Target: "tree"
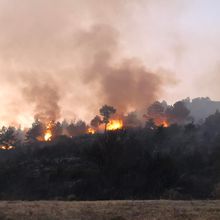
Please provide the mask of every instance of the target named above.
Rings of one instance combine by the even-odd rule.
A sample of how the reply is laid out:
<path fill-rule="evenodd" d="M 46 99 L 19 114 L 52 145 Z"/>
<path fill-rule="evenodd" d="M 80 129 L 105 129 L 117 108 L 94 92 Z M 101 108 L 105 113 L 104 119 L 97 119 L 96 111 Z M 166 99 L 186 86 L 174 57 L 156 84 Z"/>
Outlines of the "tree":
<path fill-rule="evenodd" d="M 100 127 L 99 126 L 102 122 L 101 118 L 99 117 L 101 116 L 96 115 L 91 121 L 90 123 L 92 127 L 96 128 Z"/>
<path fill-rule="evenodd" d="M 163 124 L 165 123 L 163 122 L 167 122 L 167 118 L 165 114 L 165 110 L 167 106 L 166 102 L 162 102 L 162 103 L 158 101 L 155 102 L 151 105 L 148 107 L 147 111 L 147 115 L 144 115 L 144 116 L 147 120 L 152 119 L 153 119 L 156 125 L 159 126 Z"/>
<path fill-rule="evenodd" d="M 3 145 L 7 147 L 12 146 L 14 146 L 16 142 L 16 129 L 13 127 L 7 127 L 9 128 L 3 127 L 0 131 L 0 145 Z"/>
<path fill-rule="evenodd" d="M 105 123 L 105 133 L 106 131 L 107 125 L 109 122 L 109 118 L 110 118 L 112 114 L 116 113 L 116 109 L 114 107 L 106 105 L 104 105 L 99 111 L 100 113 L 103 117 L 103 123 Z"/>
<path fill-rule="evenodd" d="M 154 118 L 152 119 L 164 117 L 164 114 L 165 108 L 162 103 L 161 103 L 157 101 L 155 102 L 151 105 L 148 107 L 147 112 L 149 118 Z"/>
<path fill-rule="evenodd" d="M 142 123 L 141 122 L 138 117 L 136 112 L 131 112 L 126 116 L 124 116 L 124 122 L 126 127 L 140 127 Z"/>
<path fill-rule="evenodd" d="M 87 129 L 86 123 L 84 121 L 80 120 L 79 121 L 70 123 L 67 128 L 68 134 L 72 137 L 78 136 L 86 133 Z"/>
<path fill-rule="evenodd" d="M 36 118 L 34 123 L 33 123 L 31 128 L 28 131 L 26 135 L 27 140 L 30 141 L 30 140 L 32 141 L 43 140 L 43 136 L 45 128 L 45 125 Z"/>
<path fill-rule="evenodd" d="M 173 106 L 169 106 L 166 110 L 166 114 L 168 117 L 170 122 L 172 123 L 183 124 L 189 119 L 191 118 L 189 116 L 190 112 L 185 105 L 185 103 L 183 101 L 180 101 L 176 102 Z"/>

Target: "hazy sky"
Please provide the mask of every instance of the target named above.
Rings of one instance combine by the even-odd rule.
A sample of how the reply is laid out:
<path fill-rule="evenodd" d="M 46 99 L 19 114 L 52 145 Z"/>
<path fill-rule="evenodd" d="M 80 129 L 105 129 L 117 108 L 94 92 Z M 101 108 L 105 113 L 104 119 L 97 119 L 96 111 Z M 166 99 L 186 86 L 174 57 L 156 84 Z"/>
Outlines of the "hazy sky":
<path fill-rule="evenodd" d="M 53 114 L 57 118 L 81 118 L 88 120 L 97 112 L 100 105 L 105 104 L 114 104 L 123 111 L 134 109 L 134 106 L 143 107 L 155 99 L 166 100 L 171 102 L 188 97 L 208 96 L 213 99 L 220 100 L 219 82 L 220 20 L 220 1 L 210 0 L 110 0 L 0 0 L 0 80 L 1 84 L 0 101 L 1 106 L 0 115 L 0 124 L 10 123 L 27 125 L 32 121 L 35 114 L 44 114 L 59 106 L 59 110 Z M 39 113 L 39 108 L 44 109 Z"/>

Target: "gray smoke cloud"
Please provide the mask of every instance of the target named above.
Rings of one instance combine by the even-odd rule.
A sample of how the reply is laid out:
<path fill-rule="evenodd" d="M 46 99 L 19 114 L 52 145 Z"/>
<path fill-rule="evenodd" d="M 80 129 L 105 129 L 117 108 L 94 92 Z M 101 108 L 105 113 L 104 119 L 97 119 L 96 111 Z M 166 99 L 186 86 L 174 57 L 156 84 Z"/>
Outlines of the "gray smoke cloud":
<path fill-rule="evenodd" d="M 170 97 L 170 81 L 175 84 L 177 72 L 183 81 L 189 78 L 184 74 L 191 72 L 184 68 L 188 66 L 188 55 L 194 42 L 190 41 L 191 35 L 187 36 L 185 29 L 181 30 L 181 17 L 191 6 L 190 0 L 183 3 L 176 0 L 160 1 L 146 0 L 136 0 L 132 1 L 124 0 L 103 1 L 99 0 L 66 0 L 62 1 L 56 0 L 0 0 L 0 77 L 1 83 L 0 104 L 3 108 L 0 113 L 0 124 L 5 123 L 30 124 L 35 115 L 48 120 L 80 118 L 90 121 L 98 111 L 103 104 L 114 105 L 120 113 L 145 107 L 162 96 Z M 173 97 L 178 99 L 183 97 L 177 97 L 186 92 L 184 84 L 180 83 L 180 87 Z"/>
<path fill-rule="evenodd" d="M 126 112 L 132 109 L 145 107 L 144 106 L 152 103 L 152 101 L 156 99 L 160 93 L 161 86 L 163 83 L 163 77 L 149 71 L 141 62 L 141 61 L 135 58 L 129 58 L 120 57 L 120 51 L 118 43 L 119 41 L 117 32 L 111 26 L 103 25 L 97 25 L 88 30 L 90 31 L 81 32 L 78 38 L 77 44 L 83 52 L 82 53 L 82 60 L 86 60 L 85 70 L 83 74 L 84 78 L 83 79 L 85 83 L 92 87 L 91 92 L 94 92 L 94 95 L 97 96 L 102 103 L 107 103 L 116 107 L 119 112 Z"/>
<path fill-rule="evenodd" d="M 28 103 L 33 104 L 34 106 L 34 118 L 40 120 L 41 122 L 48 123 L 52 121 L 55 121 L 59 119 L 61 115 L 60 114 L 60 108 L 59 103 L 60 97 L 59 92 L 56 88 L 56 86 L 54 82 L 43 83 L 36 79 L 37 80 L 29 81 L 28 86 L 23 89 L 23 94 Z"/>
<path fill-rule="evenodd" d="M 127 47 L 123 45 L 123 36 L 120 27 L 130 15 L 129 14 L 133 8 L 142 3 L 142 1 L 136 1 L 132 2 L 123 0 L 103 2 L 98 0 L 74 1 L 67 0 L 63 1 L 51 0 L 46 1 L 14 0 L 5 1 L 0 0 L 0 18 L 1 30 L 0 47 L 1 51 L 0 60 L 2 75 L 0 76 L 5 85 L 4 94 L 10 98 L 10 102 L 6 102 L 1 96 L 1 104 L 5 106 L 6 111 L 0 115 L 2 122 L 31 123 L 32 118 L 37 117 L 43 121 L 56 120 L 63 118 L 75 118 L 79 117 L 89 120 L 104 103 L 113 105 L 121 112 L 145 106 L 158 98 L 163 82 L 162 77 L 147 69 L 140 60 L 126 53 Z"/>

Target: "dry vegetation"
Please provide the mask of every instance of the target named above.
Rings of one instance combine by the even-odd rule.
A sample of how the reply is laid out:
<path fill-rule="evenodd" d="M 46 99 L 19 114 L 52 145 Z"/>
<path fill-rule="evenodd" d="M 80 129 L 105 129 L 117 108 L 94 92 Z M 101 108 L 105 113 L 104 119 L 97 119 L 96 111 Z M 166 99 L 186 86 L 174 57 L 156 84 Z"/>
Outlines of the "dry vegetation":
<path fill-rule="evenodd" d="M 46 201 L 27 202 L 19 201 L 11 201 L 13 202 L 6 201 L 0 202 L 0 220 L 77 220 L 175 220 L 188 220 L 192 219 L 199 220 L 220 220 L 220 201 L 168 201 L 162 200 L 160 201 L 116 201 L 94 202 L 76 202 Z"/>

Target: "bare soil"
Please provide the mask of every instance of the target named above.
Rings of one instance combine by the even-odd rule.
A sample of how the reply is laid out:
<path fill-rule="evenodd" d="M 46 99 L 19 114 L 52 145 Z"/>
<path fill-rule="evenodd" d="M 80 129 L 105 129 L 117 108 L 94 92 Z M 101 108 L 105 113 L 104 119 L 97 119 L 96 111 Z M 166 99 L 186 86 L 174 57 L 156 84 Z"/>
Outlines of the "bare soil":
<path fill-rule="evenodd" d="M 74 202 L 52 201 L 35 201 L 31 202 L 23 201 L 4 201 L 0 202 L 0 220 L 192 220 L 220 220 L 220 201 L 174 201 L 158 200 L 156 201 L 108 201 L 86 202 Z"/>

